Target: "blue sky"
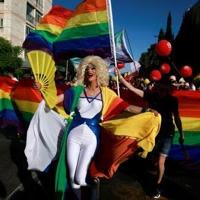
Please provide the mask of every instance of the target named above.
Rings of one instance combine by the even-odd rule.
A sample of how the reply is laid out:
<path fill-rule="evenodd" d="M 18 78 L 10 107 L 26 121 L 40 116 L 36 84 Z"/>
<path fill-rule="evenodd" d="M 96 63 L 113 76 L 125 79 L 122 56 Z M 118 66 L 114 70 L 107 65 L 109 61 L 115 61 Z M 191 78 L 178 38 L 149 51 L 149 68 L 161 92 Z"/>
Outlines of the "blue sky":
<path fill-rule="evenodd" d="M 112 8 L 114 25 L 114 31 L 116 32 L 125 29 L 127 33 L 130 42 L 130 46 L 134 57 L 137 61 L 140 57 L 141 53 L 146 51 L 151 44 L 157 41 L 156 35 L 157 36 L 161 27 L 165 30 L 166 26 L 167 16 L 169 12 L 171 12 L 172 18 L 172 27 L 175 37 L 180 27 L 183 16 L 186 10 L 197 2 L 197 0 L 122 0 L 111 0 L 112 4 Z M 67 8 L 74 9 L 82 0 L 53 0 L 53 4 L 61 5 Z"/>

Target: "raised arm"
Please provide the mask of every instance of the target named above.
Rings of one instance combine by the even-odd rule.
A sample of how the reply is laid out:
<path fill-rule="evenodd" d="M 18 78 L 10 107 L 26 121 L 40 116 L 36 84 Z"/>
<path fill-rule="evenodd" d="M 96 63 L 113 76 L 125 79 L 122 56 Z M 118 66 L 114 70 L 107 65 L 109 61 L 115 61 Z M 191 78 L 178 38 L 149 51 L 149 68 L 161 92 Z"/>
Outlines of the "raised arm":
<path fill-rule="evenodd" d="M 139 96 L 143 98 L 144 96 L 144 91 L 137 88 L 136 88 L 123 78 L 123 77 L 120 72 L 118 68 L 115 69 L 115 70 L 119 77 L 120 82 L 124 85 L 131 91 L 138 95 Z"/>
<path fill-rule="evenodd" d="M 60 103 L 64 100 L 64 94 L 60 94 L 59 96 L 58 94 L 56 101 L 56 105 Z M 41 84 L 39 82 L 35 81 L 35 83 L 34 87 L 40 91 L 41 87 Z M 45 100 L 45 99 L 44 98 L 44 100 Z M 47 104 L 47 103 L 46 102 L 46 104 Z"/>

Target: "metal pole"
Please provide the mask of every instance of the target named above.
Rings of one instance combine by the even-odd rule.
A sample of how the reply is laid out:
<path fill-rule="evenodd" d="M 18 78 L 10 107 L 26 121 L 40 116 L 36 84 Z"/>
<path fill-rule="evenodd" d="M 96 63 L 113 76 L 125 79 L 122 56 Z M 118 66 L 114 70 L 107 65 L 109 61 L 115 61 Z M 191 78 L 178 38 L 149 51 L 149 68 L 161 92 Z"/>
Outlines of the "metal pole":
<path fill-rule="evenodd" d="M 116 51 L 115 41 L 114 36 L 114 29 L 113 22 L 112 9 L 111 0 L 107 0 L 108 17 L 109 21 L 110 19 L 109 28 L 110 35 L 111 51 L 113 56 L 114 62 L 115 67 L 117 67 Z M 117 84 L 117 92 L 118 96 L 120 96 L 119 83 L 119 78 L 117 74 L 116 78 L 117 76 L 116 80 Z"/>

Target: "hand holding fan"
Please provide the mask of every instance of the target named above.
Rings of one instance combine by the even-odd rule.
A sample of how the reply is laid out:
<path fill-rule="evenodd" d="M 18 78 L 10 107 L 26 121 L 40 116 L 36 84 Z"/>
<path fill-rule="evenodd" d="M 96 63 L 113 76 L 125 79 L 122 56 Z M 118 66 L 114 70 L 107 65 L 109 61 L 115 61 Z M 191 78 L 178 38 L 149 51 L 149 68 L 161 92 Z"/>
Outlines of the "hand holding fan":
<path fill-rule="evenodd" d="M 56 104 L 56 99 L 57 93 L 55 85 L 55 80 L 54 82 L 56 68 L 55 65 L 55 63 L 52 57 L 47 53 L 39 50 L 35 50 L 28 53 L 27 52 L 28 59 L 32 69 L 36 82 L 40 85 L 39 89 L 43 95 L 44 98 L 47 104 L 50 108 L 53 108 Z"/>

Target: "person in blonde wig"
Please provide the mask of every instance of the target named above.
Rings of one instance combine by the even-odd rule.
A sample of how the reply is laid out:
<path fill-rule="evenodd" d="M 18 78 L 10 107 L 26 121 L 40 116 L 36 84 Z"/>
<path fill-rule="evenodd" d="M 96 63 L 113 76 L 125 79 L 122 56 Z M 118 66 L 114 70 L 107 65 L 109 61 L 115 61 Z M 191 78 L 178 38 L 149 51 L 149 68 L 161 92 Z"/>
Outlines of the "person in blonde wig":
<path fill-rule="evenodd" d="M 72 87 L 68 89 L 62 94 L 58 96 L 57 103 L 63 102 L 63 106 L 67 116 L 65 125 L 62 117 L 55 112 L 47 111 L 44 100 L 40 105 L 39 109 L 36 113 L 31 123 L 27 134 L 30 139 L 26 146 L 26 154 L 29 165 L 29 169 L 34 169 L 45 170 L 54 158 L 58 158 L 55 185 L 57 199 L 71 199 L 70 187 L 80 200 L 81 196 L 80 190 L 81 186 L 87 186 L 93 183 L 98 182 L 98 178 L 103 177 L 108 178 L 112 177 L 120 164 L 136 151 L 139 146 L 142 149 L 141 156 L 146 157 L 147 153 L 153 149 L 155 142 L 155 138 L 159 130 L 160 122 L 160 116 L 156 111 L 128 104 L 124 100 L 117 96 L 115 92 L 108 87 L 109 76 L 108 71 L 108 65 L 100 56 L 88 56 L 83 58 L 77 70 L 76 82 Z M 131 115 L 125 117 L 122 111 L 128 111 Z M 87 199 L 98 199 L 95 196 Z M 61 136 L 61 143 L 57 139 Z M 59 134 L 64 129 L 62 136 Z M 46 124 L 46 127 L 41 126 Z M 33 145 L 33 138 L 35 138 Z"/>
<path fill-rule="evenodd" d="M 100 138 L 102 122 L 103 122 L 118 114 L 124 110 L 136 114 L 146 111 L 144 108 L 128 104 L 116 95 L 115 92 L 108 88 L 109 77 L 108 70 L 108 65 L 100 56 L 88 56 L 83 58 L 77 70 L 76 81 L 75 85 L 71 89 L 66 90 L 64 94 L 58 97 L 58 103 L 63 101 L 64 109 L 69 115 L 67 126 L 62 140 L 63 142 L 60 152 L 59 162 L 58 162 L 56 178 L 56 185 L 57 193 L 65 195 L 66 185 L 71 185 L 72 189 L 75 191 L 79 190 L 81 186 L 85 186 L 88 185 L 87 178 L 88 169 L 95 154 L 100 144 Z M 145 130 L 147 134 L 156 136 L 159 123 L 158 113 L 151 109 L 151 117 L 154 122 L 154 128 L 150 127 L 152 133 Z M 103 172 L 97 172 L 96 164 L 92 163 L 90 175 L 97 177 L 103 177 Z M 69 171 L 69 184 L 67 184 L 67 178 L 66 171 Z M 146 145 L 149 147 L 144 150 L 146 151 L 151 151 L 151 145 Z M 148 137 L 144 135 L 139 138 L 141 142 L 144 136 L 148 141 Z M 117 167 L 115 166 L 115 170 L 108 170 L 113 172 L 108 176 L 112 176 Z M 141 145 L 145 146 L 143 141 Z M 64 161 L 67 156 L 67 162 Z M 157 117 L 157 120 L 153 119 Z M 123 156 L 121 160 L 124 160 Z M 129 137 L 133 138 L 132 135 Z"/>
<path fill-rule="evenodd" d="M 89 57 L 85 57 L 80 64 L 79 68 L 77 70 L 77 84 L 82 84 L 86 86 L 87 82 L 87 77 L 85 75 L 85 71 L 88 65 L 88 64 L 95 67 L 97 76 L 97 85 L 103 87 L 108 86 L 109 78 L 108 68 L 108 64 L 103 59 L 98 56 L 87 56 Z M 96 67 L 97 66 L 99 67 Z"/>

